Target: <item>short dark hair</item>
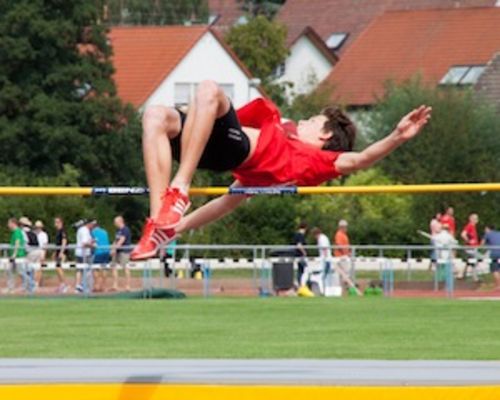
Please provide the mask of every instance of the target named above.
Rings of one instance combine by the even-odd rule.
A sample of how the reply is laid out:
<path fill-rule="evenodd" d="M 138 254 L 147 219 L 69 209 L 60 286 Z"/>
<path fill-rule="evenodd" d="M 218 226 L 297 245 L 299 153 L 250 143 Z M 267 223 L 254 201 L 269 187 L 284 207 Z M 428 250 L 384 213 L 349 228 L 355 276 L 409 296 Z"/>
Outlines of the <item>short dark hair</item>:
<path fill-rule="evenodd" d="M 327 119 L 323 127 L 323 131 L 328 132 L 332 132 L 332 136 L 324 144 L 322 148 L 323 150 L 338 151 L 352 151 L 353 149 L 357 131 L 355 125 L 345 112 L 341 110 L 338 106 L 331 106 L 322 110 L 321 115 L 324 115 Z"/>
<path fill-rule="evenodd" d="M 304 221 L 302 221 L 299 225 L 299 229 L 306 229 L 308 228 L 308 224 Z"/>

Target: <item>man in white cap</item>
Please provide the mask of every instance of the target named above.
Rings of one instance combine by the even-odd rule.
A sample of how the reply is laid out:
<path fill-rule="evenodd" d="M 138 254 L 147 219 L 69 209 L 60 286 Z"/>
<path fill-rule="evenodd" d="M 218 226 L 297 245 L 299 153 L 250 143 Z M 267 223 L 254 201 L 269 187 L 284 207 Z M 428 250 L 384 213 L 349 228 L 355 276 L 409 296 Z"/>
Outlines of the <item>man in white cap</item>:
<path fill-rule="evenodd" d="M 42 255 L 41 260 L 42 264 L 45 262 L 46 258 L 46 253 L 47 247 L 49 243 L 49 238 L 47 233 L 44 229 L 44 225 L 42 221 L 41 220 L 37 220 L 34 225 L 35 229 L 35 232 L 37 236 L 39 246 L 42 251 Z"/>

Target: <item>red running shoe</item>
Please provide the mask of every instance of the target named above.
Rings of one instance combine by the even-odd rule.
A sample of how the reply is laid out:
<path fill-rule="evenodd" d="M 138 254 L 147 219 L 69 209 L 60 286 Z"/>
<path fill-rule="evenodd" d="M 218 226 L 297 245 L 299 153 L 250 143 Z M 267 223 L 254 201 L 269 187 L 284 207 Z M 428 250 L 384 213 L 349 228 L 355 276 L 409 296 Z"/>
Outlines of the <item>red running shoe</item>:
<path fill-rule="evenodd" d="M 183 194 L 178 188 L 168 188 L 163 197 L 163 203 L 158 216 L 155 220 L 155 225 L 157 229 L 174 229 L 179 223 L 191 204 L 187 195 Z"/>
<path fill-rule="evenodd" d="M 133 250 L 130 257 L 133 261 L 149 259 L 156 255 L 160 246 L 171 241 L 177 236 L 173 229 L 169 230 L 159 230 L 155 228 L 155 224 L 153 219 L 148 218 L 143 229 L 143 233 L 139 242 Z"/>

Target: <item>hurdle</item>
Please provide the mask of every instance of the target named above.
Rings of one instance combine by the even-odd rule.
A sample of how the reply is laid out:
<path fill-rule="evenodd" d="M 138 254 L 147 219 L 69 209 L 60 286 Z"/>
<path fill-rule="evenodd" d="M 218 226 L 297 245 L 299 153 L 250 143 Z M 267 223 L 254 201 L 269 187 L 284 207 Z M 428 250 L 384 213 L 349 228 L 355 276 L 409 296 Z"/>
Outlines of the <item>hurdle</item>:
<path fill-rule="evenodd" d="M 373 185 L 351 186 L 320 186 L 316 187 L 302 186 L 241 187 L 195 187 L 190 189 L 189 194 L 194 196 L 246 195 L 250 196 L 259 195 L 359 195 L 382 194 L 418 194 L 441 193 L 457 193 L 462 192 L 477 193 L 500 192 L 500 183 L 436 183 L 432 184 L 398 185 Z M 2 186 L 0 190 L 0 196 L 139 196 L 148 194 L 149 190 L 144 187 L 44 187 L 22 186 Z"/>

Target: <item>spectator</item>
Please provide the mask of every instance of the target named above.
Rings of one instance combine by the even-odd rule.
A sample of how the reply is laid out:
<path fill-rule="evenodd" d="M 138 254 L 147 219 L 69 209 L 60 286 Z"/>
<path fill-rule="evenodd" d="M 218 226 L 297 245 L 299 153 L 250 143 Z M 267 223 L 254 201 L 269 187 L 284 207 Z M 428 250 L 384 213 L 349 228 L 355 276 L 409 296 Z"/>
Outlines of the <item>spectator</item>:
<path fill-rule="evenodd" d="M 343 219 L 339 221 L 337 231 L 334 237 L 335 246 L 340 246 L 335 249 L 334 253 L 335 257 L 339 257 L 348 256 L 352 253 L 349 247 L 350 245 L 350 241 L 347 233 L 348 229 L 348 222 Z"/>
<path fill-rule="evenodd" d="M 315 238 L 317 242 L 318 249 L 319 255 L 321 259 L 326 261 L 329 262 L 331 258 L 331 245 L 330 241 L 327 236 L 323 233 L 322 232 L 320 228 L 316 227 L 312 230 L 312 234 Z"/>
<path fill-rule="evenodd" d="M 448 225 L 448 231 L 454 238 L 456 234 L 456 222 L 454 216 L 454 208 L 450 206 L 448 206 L 445 211 L 441 216 L 441 217 L 439 221 L 443 226 L 444 224 Z"/>
<path fill-rule="evenodd" d="M 98 225 L 97 221 L 95 219 L 92 224 L 91 233 L 93 239 L 94 245 L 93 264 L 99 268 L 93 270 L 94 274 L 94 291 L 99 292 L 104 291 L 105 289 L 106 270 L 108 267 L 111 260 L 110 253 L 110 243 L 109 236 L 106 230 Z"/>
<path fill-rule="evenodd" d="M 429 226 L 430 234 L 431 238 L 430 243 L 433 248 L 431 251 L 430 259 L 429 270 L 432 270 L 433 267 L 437 265 L 437 254 L 435 248 L 435 244 L 432 238 L 440 232 L 441 232 L 441 226 L 440 219 L 442 218 L 442 214 L 441 213 L 437 213 L 431 220 Z"/>
<path fill-rule="evenodd" d="M 440 221 L 442 217 L 442 215 L 439 211 L 431 220 L 429 226 L 429 228 L 431 236 L 432 236 L 440 232 L 441 230 L 441 225 Z"/>
<path fill-rule="evenodd" d="M 42 274 L 41 267 L 42 255 L 42 251 L 40 248 L 37 235 L 32 229 L 32 222 L 26 217 L 22 217 L 19 219 L 19 223 L 22 229 L 25 239 L 27 254 L 27 258 L 28 276 L 33 276 L 34 281 L 34 285 L 33 290 L 36 291 L 40 285 Z"/>
<path fill-rule="evenodd" d="M 117 229 L 111 252 L 113 259 L 112 267 L 113 279 L 113 290 L 119 290 L 118 283 L 118 272 L 117 267 L 118 265 L 124 270 L 126 282 L 125 283 L 125 290 L 130 292 L 131 282 L 129 263 L 131 248 L 131 233 L 122 216 L 116 216 L 114 220 L 114 224 Z"/>
<path fill-rule="evenodd" d="M 38 220 L 34 223 L 35 228 L 35 232 L 37 236 L 39 246 L 41 250 L 41 259 L 42 267 L 46 261 L 46 257 L 47 247 L 49 243 L 49 237 L 47 233 L 44 229 L 44 225 L 42 221 Z"/>
<path fill-rule="evenodd" d="M 483 239 L 483 245 L 489 246 L 497 248 L 488 249 L 491 261 L 490 270 L 493 276 L 495 283 L 495 289 L 500 291 L 500 230 L 495 230 L 495 226 L 489 225 L 485 229 L 485 235 Z"/>
<path fill-rule="evenodd" d="M 297 230 L 293 236 L 293 243 L 291 243 L 295 246 L 294 253 L 295 257 L 299 259 L 298 263 L 297 278 L 298 287 L 302 286 L 302 277 L 307 266 L 307 252 L 304 246 L 306 245 L 306 239 L 305 237 L 307 229 L 307 224 L 303 222 L 298 226 Z"/>
<path fill-rule="evenodd" d="M 466 280 L 468 267 L 471 267 L 473 272 L 473 280 L 476 282 L 480 281 L 478 280 L 476 267 L 477 265 L 477 260 L 479 256 L 477 249 L 479 245 L 479 237 L 477 231 L 477 225 L 479 221 L 479 216 L 475 213 L 469 214 L 468 222 L 463 229 L 461 233 L 461 237 L 464 241 L 465 245 L 470 247 L 470 249 L 466 250 L 467 259 L 462 278 Z"/>
<path fill-rule="evenodd" d="M 452 248 L 457 245 L 457 241 L 450 233 L 448 224 L 441 224 L 438 234 L 437 232 L 433 237 L 433 242 L 436 247 L 436 256 L 437 268 L 438 280 L 440 281 L 444 280 L 446 268 L 448 265 L 451 269 L 453 265 L 453 252 Z"/>
<path fill-rule="evenodd" d="M 94 246 L 94 242 L 91 233 L 91 229 L 94 221 L 84 219 L 79 221 L 74 225 L 77 229 L 76 240 L 77 240 L 75 252 L 77 267 L 75 286 L 75 292 L 81 293 L 85 290 L 82 284 L 82 271 L 92 263 L 92 249 Z"/>
<path fill-rule="evenodd" d="M 173 271 L 172 270 L 169 266 L 168 264 L 169 264 L 168 260 L 171 259 L 174 264 L 175 260 L 175 249 L 177 245 L 177 239 L 174 240 L 167 244 L 166 248 L 162 249 L 160 252 L 160 259 L 162 260 L 164 268 L 164 273 L 165 277 L 169 278 Z"/>
<path fill-rule="evenodd" d="M 66 283 L 64 275 L 64 271 L 62 267 L 63 263 L 67 260 L 68 252 L 67 245 L 68 247 L 68 237 L 66 231 L 64 227 L 64 220 L 60 217 L 56 217 L 54 220 L 54 226 L 56 229 L 56 235 L 55 239 L 56 251 L 54 257 L 56 264 L 56 271 L 58 278 L 59 282 L 59 286 L 57 291 L 61 293 L 66 293 L 68 289 L 68 285 Z"/>
<path fill-rule="evenodd" d="M 26 255 L 25 245 L 26 247 L 26 242 L 25 237 L 22 231 L 16 218 L 9 218 L 7 225 L 11 232 L 9 252 L 8 252 L 10 263 L 8 283 L 8 287 L 7 288 L 8 292 L 12 292 L 15 288 L 15 273 L 17 272 L 17 268 L 19 265 L 23 269 Z"/>

